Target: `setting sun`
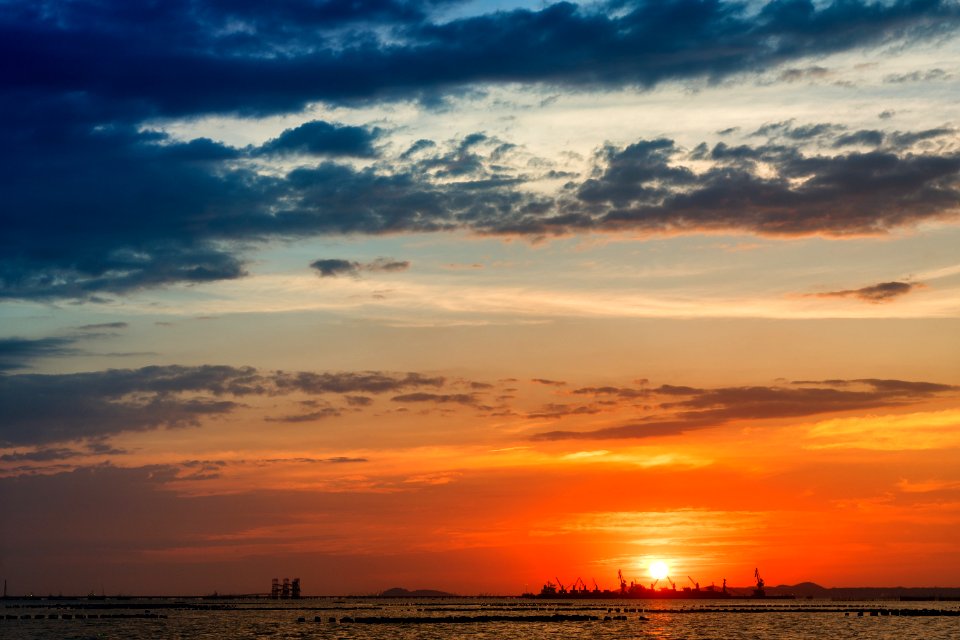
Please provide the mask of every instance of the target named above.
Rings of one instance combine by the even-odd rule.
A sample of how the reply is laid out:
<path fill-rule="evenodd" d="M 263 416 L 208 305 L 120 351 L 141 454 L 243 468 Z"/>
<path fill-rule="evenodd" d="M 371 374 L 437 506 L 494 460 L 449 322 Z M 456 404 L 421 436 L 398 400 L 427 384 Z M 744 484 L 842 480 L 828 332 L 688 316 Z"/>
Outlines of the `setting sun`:
<path fill-rule="evenodd" d="M 669 566 L 663 561 L 658 560 L 653 562 L 649 566 L 649 573 L 651 577 L 657 580 L 661 580 L 665 578 L 669 575 Z"/>

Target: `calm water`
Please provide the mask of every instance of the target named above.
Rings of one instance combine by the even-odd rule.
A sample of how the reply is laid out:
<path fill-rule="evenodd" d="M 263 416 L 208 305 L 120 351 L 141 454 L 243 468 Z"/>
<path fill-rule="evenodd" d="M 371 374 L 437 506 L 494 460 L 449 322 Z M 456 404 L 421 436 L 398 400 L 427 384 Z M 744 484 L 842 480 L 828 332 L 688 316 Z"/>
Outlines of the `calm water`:
<path fill-rule="evenodd" d="M 959 602 L 837 602 L 804 600 L 771 602 L 611 601 L 550 602 L 509 599 L 414 599 L 386 600 L 321 598 L 279 603 L 267 600 L 218 601 L 186 599 L 79 601 L 14 600 L 0 603 L 0 638 L 7 640 L 48 639 L 211 639 L 230 638 L 299 639 L 446 638 L 548 640 L 556 638 L 720 640 L 727 639 L 773 640 L 793 638 L 828 639 L 859 638 L 941 640 L 960 639 L 960 616 L 931 615 L 927 616 L 883 615 L 905 610 L 960 611 Z M 595 616 L 600 620 L 531 622 L 520 619 L 535 616 L 582 616 Z M 463 622 L 466 617 L 511 617 L 504 621 Z M 379 625 L 344 621 L 344 618 L 381 618 Z M 441 624 L 410 621 L 422 617 L 445 619 Z"/>

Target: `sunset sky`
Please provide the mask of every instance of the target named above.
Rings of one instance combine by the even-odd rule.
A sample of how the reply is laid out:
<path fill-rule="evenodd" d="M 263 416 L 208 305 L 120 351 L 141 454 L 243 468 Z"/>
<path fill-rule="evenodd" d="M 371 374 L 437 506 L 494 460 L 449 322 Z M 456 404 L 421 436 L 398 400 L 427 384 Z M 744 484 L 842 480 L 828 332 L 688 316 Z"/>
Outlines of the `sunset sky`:
<path fill-rule="evenodd" d="M 960 586 L 960 4 L 953 0 L 612 0 L 579 4 L 501 0 L 156 0 L 7 0 L 0 5 L 0 217 L 0 574 L 12 593 L 246 593 L 268 591 L 271 577 L 300 577 L 306 594 L 367 594 L 398 586 L 471 594 L 536 592 L 549 579 L 615 588 L 617 571 L 647 583 L 650 562 L 665 561 L 676 583 L 751 585 L 756 566 L 771 585 L 813 581 L 826 586 Z"/>

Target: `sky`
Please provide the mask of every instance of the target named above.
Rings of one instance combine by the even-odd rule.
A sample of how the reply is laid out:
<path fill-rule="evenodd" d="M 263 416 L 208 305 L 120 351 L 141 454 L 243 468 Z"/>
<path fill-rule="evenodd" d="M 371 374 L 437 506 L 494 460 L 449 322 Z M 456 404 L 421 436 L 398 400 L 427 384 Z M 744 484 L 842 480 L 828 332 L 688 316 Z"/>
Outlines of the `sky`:
<path fill-rule="evenodd" d="M 396 586 L 475 594 L 536 592 L 547 580 L 615 588 L 617 571 L 646 584 L 651 562 L 666 562 L 675 583 L 751 585 L 756 566 L 770 585 L 813 581 L 826 586 L 960 586 L 960 115 L 960 5 L 954 0 L 613 0 L 578 4 L 500 0 L 165 0 L 161 2 L 6 0 L 0 6 L 0 574 L 15 594 L 189 594 L 266 592 L 272 577 L 301 577 L 305 594 L 372 594 Z"/>

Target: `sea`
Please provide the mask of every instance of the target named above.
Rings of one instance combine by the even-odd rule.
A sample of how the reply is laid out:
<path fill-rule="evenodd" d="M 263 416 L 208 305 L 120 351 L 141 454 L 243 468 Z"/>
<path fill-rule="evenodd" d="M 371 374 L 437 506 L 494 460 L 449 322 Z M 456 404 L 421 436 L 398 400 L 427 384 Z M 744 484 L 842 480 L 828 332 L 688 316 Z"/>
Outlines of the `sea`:
<path fill-rule="evenodd" d="M 960 601 L 895 601 L 761 600 L 717 601 L 639 600 L 534 600 L 519 598 L 321 598 L 282 601 L 259 598 L 222 599 L 200 598 L 118 598 L 96 599 L 35 598 L 0 600 L 0 637 L 4 640 L 91 639 L 357 639 L 477 639 L 544 640 L 589 638 L 617 640 L 747 640 L 876 638 L 894 640 L 960 640 Z"/>

